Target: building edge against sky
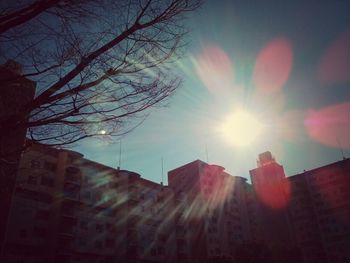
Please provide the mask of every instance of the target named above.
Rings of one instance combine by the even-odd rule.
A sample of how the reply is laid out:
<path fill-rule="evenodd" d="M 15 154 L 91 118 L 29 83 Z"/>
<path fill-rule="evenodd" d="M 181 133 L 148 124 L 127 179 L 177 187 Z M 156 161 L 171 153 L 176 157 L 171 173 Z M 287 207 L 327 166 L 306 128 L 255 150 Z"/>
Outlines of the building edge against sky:
<path fill-rule="evenodd" d="M 212 165 L 196 160 L 168 172 L 169 185 L 158 184 L 142 178 L 138 173 L 111 168 L 86 159 L 77 152 L 57 149 L 34 143 L 22 156 L 9 221 L 5 250 L 8 262 L 24 257 L 30 263 L 40 259 L 53 262 L 54 258 L 60 262 L 80 262 L 88 259 L 94 262 L 116 262 L 117 258 L 128 262 L 166 262 L 185 262 L 195 259 L 202 261 L 216 255 L 236 256 L 244 244 L 256 243 L 265 245 L 275 259 L 286 261 L 285 255 L 300 257 L 307 263 L 320 262 L 348 262 L 350 255 L 346 247 L 350 246 L 350 195 L 350 158 L 286 178 L 282 167 L 277 163 L 269 152 L 260 155 L 257 168 L 251 170 L 252 184 L 248 183 L 246 178 L 228 175 L 222 166 Z"/>

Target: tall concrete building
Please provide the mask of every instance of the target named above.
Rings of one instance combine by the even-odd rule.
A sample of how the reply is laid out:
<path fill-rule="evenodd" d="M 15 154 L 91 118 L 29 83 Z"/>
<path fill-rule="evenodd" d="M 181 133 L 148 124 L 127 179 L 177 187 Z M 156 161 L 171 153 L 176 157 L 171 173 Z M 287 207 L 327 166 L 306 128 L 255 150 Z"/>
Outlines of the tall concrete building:
<path fill-rule="evenodd" d="M 340 161 L 295 175 L 289 178 L 291 186 L 291 196 L 289 204 L 289 209 L 294 226 L 296 239 L 298 245 L 301 249 L 305 262 L 309 263 L 324 262 L 332 263 L 335 262 L 350 262 L 350 179 L 350 159 L 345 159 Z"/>
<path fill-rule="evenodd" d="M 86 159 L 80 154 L 72 151 L 55 149 L 42 145 L 34 144 L 24 152 L 20 165 L 16 189 L 14 193 L 4 251 L 4 262 L 141 262 L 173 262 L 171 255 L 175 254 L 173 227 L 173 222 L 171 217 L 164 221 L 171 208 L 172 200 L 172 194 L 169 188 L 141 178 L 138 174 L 129 171 L 111 168 Z"/>
<path fill-rule="evenodd" d="M 283 169 L 272 157 L 271 153 L 267 152 L 259 155 L 258 167 L 250 172 L 257 206 L 256 215 L 258 219 L 256 227 L 252 226 L 253 232 L 253 238 L 265 244 L 274 252 L 289 247 L 294 249 L 285 254 L 298 256 L 300 261 L 308 263 L 324 262 L 328 263 L 339 262 L 350 262 L 350 206 L 349 202 L 350 194 L 350 159 L 347 159 L 295 175 L 289 177 L 285 177 Z M 293 258 L 291 262 L 296 262 Z M 279 244 L 277 248 L 275 244 Z"/>
<path fill-rule="evenodd" d="M 289 197 L 289 186 L 286 182 L 286 178 L 283 167 L 275 161 L 270 152 L 266 152 L 259 155 L 258 167 L 250 171 L 251 179 L 256 198 L 259 219 L 261 224 L 263 233 L 261 233 L 262 240 L 268 241 L 269 245 L 282 245 L 287 247 L 294 243 L 293 231 L 289 217 L 288 205 Z"/>
<path fill-rule="evenodd" d="M 176 216 L 175 221 L 175 228 L 178 247 L 177 262 L 197 261 L 204 262 L 211 257 L 216 256 L 233 256 L 238 245 L 250 240 L 250 235 L 247 205 L 246 193 L 248 186 L 245 178 L 236 176 L 232 176 L 225 172 L 223 167 L 215 165 L 210 165 L 204 162 L 197 160 L 173 170 L 168 173 L 169 187 L 174 191 Z"/>
<path fill-rule="evenodd" d="M 34 262 L 149 263 L 204 262 L 215 256 L 239 258 L 245 262 L 292 262 L 317 263 L 350 262 L 350 208 L 349 204 L 350 184 L 350 158 L 289 177 L 285 176 L 282 166 L 277 163 L 269 152 L 259 155 L 258 167 L 251 171 L 252 185 L 245 178 L 228 174 L 223 167 L 197 160 L 170 171 L 168 175 L 169 186 L 148 181 L 135 172 L 113 168 L 86 159 L 79 153 L 33 143 L 22 155 L 9 218 L 2 262 Z"/>

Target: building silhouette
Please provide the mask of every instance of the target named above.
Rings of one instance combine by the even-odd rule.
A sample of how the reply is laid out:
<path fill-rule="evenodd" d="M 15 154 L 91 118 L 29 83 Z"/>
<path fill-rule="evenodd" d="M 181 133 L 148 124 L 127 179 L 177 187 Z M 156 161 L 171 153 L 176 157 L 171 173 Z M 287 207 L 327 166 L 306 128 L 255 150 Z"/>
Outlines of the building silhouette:
<path fill-rule="evenodd" d="M 350 262 L 350 163 L 350 159 L 346 159 L 301 173 L 290 177 L 291 192 L 289 206 L 290 215 L 294 226 L 296 241 L 301 250 L 306 262 L 327 262 L 331 263 L 336 262 Z"/>
<path fill-rule="evenodd" d="M 137 173 L 108 167 L 83 158 L 81 154 L 72 151 L 55 149 L 39 144 L 34 144 L 24 152 L 20 165 L 16 189 L 10 216 L 4 256 L 5 262 L 167 262 L 175 252 L 173 250 L 174 235 L 172 231 L 172 222 L 170 217 L 165 223 L 163 220 L 172 204 L 171 192 L 168 187 L 157 184 L 142 178 Z"/>
<path fill-rule="evenodd" d="M 262 230 L 260 234 L 261 241 L 274 246 L 283 246 L 288 247 L 294 245 L 293 235 L 293 231 L 290 220 L 288 208 L 289 194 L 289 185 L 282 165 L 278 164 L 272 156 L 270 152 L 266 152 L 259 155 L 258 167 L 250 171 L 251 181 L 254 189 L 256 206 L 258 213 L 258 217 Z"/>
<path fill-rule="evenodd" d="M 211 258 L 235 258 L 251 262 L 349 262 L 350 218 L 349 196 L 350 192 L 350 160 L 346 159 L 332 164 L 289 177 L 285 176 L 282 166 L 277 163 L 269 152 L 259 155 L 258 167 L 250 171 L 252 184 L 245 178 L 228 174 L 223 167 L 196 160 L 168 172 L 168 186 L 147 180 L 134 172 L 112 168 L 86 159 L 80 153 L 62 149 L 57 149 L 33 142 L 23 153 L 19 168 L 16 188 L 13 194 L 13 200 L 2 262 L 146 262 L 206 262 Z"/>
<path fill-rule="evenodd" d="M 277 262 L 300 262 L 296 260 L 292 256 L 297 254 L 305 263 L 328 262 L 350 262 L 350 215 L 350 159 L 346 159 L 292 176 L 285 177 L 283 167 L 276 162 L 269 151 L 259 155 L 258 168 L 250 171 L 254 192 L 256 196 L 257 214 L 259 225 L 255 228 L 257 241 L 264 243 L 276 254 Z M 283 254 L 288 256 L 288 260 L 284 258 Z"/>
<path fill-rule="evenodd" d="M 250 235 L 247 208 L 246 191 L 249 186 L 244 177 L 232 176 L 225 172 L 223 167 L 215 165 L 210 165 L 204 162 L 198 160 L 168 172 L 169 186 L 174 192 L 176 215 L 176 225 L 175 229 L 178 247 L 177 262 L 183 262 L 186 260 L 205 262 L 205 260 L 211 257 L 220 255 L 233 256 L 238 245 L 248 241 L 251 239 Z"/>
<path fill-rule="evenodd" d="M 35 91 L 36 83 L 26 78 L 22 74 L 22 70 L 20 65 L 14 61 L 8 60 L 4 65 L 0 65 L 0 206 L 1 210 L 0 217 L 0 243 L 1 249 L 0 256 L 3 249 L 5 235 L 6 235 L 9 211 L 12 200 L 11 198 L 14 190 L 18 165 L 24 145 L 26 131 L 26 127 L 14 126 L 13 120 L 23 113 L 22 107 L 28 103 L 33 99 Z M 26 115 L 22 117 L 26 120 Z"/>

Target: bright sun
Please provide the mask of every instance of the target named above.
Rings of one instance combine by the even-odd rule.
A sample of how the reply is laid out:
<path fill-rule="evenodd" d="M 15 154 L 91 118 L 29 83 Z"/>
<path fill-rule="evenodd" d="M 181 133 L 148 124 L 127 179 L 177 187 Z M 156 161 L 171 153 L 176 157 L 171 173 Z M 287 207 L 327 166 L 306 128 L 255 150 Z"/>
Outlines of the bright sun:
<path fill-rule="evenodd" d="M 254 116 L 249 113 L 245 111 L 240 110 L 235 112 L 227 117 L 220 126 L 220 133 L 222 134 L 226 141 L 236 146 L 247 146 L 251 144 L 256 140 L 263 130 L 263 126 Z"/>

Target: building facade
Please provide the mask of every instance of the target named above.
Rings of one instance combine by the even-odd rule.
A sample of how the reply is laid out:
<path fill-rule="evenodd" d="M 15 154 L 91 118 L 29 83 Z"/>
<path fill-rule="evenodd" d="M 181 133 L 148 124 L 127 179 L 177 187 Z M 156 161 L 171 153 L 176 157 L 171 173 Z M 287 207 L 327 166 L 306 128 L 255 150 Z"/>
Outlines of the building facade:
<path fill-rule="evenodd" d="M 134 172 L 109 167 L 84 158 L 80 153 L 32 143 L 22 155 L 15 188 L 13 193 L 2 262 L 71 262 L 107 263 L 112 262 L 140 263 L 165 262 L 205 262 L 214 257 L 236 258 L 244 262 L 303 262 L 307 263 L 326 262 L 350 262 L 349 248 L 350 244 L 350 160 L 347 159 L 286 178 L 282 166 L 276 162 L 269 151 L 259 155 L 258 167 L 250 171 L 252 184 L 245 178 L 228 174 L 223 167 L 197 160 L 168 172 L 168 186 L 147 180 Z"/>
<path fill-rule="evenodd" d="M 350 262 L 350 237 L 350 159 L 346 159 L 289 177 L 285 177 L 283 167 L 275 161 L 270 152 L 259 155 L 258 168 L 250 171 L 254 192 L 258 222 L 254 229 L 255 233 L 254 237 L 258 241 L 269 245 L 271 250 L 277 252 L 277 259 L 282 252 L 277 249 L 282 249 L 284 255 L 298 255 L 300 261 L 307 263 L 326 262 L 330 263 L 337 262 Z M 293 250 L 285 252 L 283 246 Z M 273 246 L 279 242 L 279 248 Z M 288 257 L 293 258 L 291 262 L 296 262 L 296 258 Z"/>
<path fill-rule="evenodd" d="M 244 177 L 232 176 L 225 172 L 223 167 L 215 165 L 210 165 L 204 162 L 197 160 L 173 170 L 168 173 L 169 182 L 169 186 L 174 192 L 176 203 L 175 207 L 176 215 L 175 221 L 177 242 L 179 246 L 177 258 L 177 262 L 193 261 L 204 262 L 210 258 L 216 256 L 221 256 L 234 257 L 237 246 L 252 239 L 249 226 L 246 192 L 249 186 Z"/>
<path fill-rule="evenodd" d="M 174 237 L 171 217 L 166 223 L 162 220 L 170 208 L 172 200 L 172 194 L 168 187 L 143 179 L 136 173 L 124 170 L 116 169 L 99 164 L 83 158 L 81 154 L 72 151 L 55 149 L 42 145 L 34 144 L 25 151 L 21 160 L 15 193 L 14 193 L 4 251 L 4 258 L 5 262 L 140 262 L 173 262 L 171 255 L 175 253 L 173 247 Z"/>
<path fill-rule="evenodd" d="M 291 186 L 292 190 L 290 204 L 291 218 L 294 223 L 295 234 L 297 242 L 303 253 L 305 262 L 327 262 L 331 263 L 336 262 L 350 262 L 350 168 L 350 159 L 344 159 L 344 160 L 298 174 L 290 177 Z"/>

